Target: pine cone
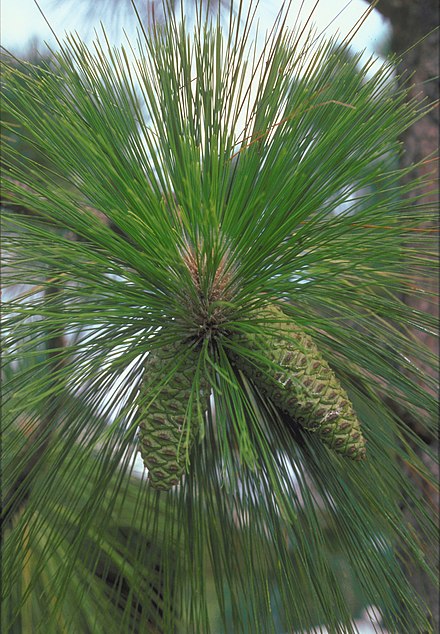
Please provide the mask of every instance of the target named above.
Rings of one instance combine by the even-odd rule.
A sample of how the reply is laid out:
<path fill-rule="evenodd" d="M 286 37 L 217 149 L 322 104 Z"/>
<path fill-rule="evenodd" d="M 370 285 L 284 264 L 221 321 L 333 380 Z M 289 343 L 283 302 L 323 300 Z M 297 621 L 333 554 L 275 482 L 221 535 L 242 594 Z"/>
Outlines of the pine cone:
<path fill-rule="evenodd" d="M 187 354 L 187 350 L 178 346 L 168 346 L 149 354 L 145 366 L 145 372 L 140 391 L 140 397 L 144 411 L 140 411 L 140 450 L 145 466 L 149 471 L 149 481 L 155 489 L 168 490 L 179 482 L 185 470 L 187 450 L 191 448 L 198 435 L 198 411 L 196 395 L 194 393 L 190 414 L 191 415 L 189 438 L 187 438 L 187 420 L 188 406 L 198 359 L 198 355 L 194 350 L 187 356 L 171 379 L 166 383 L 150 404 L 151 399 L 157 386 L 170 371 L 170 362 L 183 353 Z M 209 392 L 207 384 L 203 381 L 201 403 L 203 410 L 208 406 Z"/>
<path fill-rule="evenodd" d="M 239 344 L 259 353 L 265 352 L 269 360 L 282 369 L 277 371 L 269 364 L 265 367 L 257 367 L 257 360 L 238 355 L 234 352 L 231 356 L 231 361 L 248 376 L 263 393 L 281 410 L 289 415 L 306 430 L 316 432 L 327 445 L 339 453 L 354 460 L 363 460 L 366 454 L 365 440 L 362 434 L 359 422 L 347 395 L 332 370 L 323 358 L 313 340 L 293 322 L 286 323 L 286 318 L 283 312 L 275 306 L 265 309 L 265 315 L 270 324 L 279 329 L 279 336 L 264 338 L 260 335 L 252 335 L 240 336 L 237 340 Z"/>

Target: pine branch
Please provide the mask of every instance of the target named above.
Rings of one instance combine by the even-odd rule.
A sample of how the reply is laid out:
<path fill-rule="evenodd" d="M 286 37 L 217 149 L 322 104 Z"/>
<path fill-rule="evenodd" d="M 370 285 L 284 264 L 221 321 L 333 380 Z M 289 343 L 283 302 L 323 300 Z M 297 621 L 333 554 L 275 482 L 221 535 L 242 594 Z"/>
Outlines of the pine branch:
<path fill-rule="evenodd" d="M 27 430 L 41 420 L 50 443 L 40 436 L 41 457 L 21 485 L 29 494 L 21 515 L 15 517 L 5 541 L 6 626 L 106 632 L 116 624 L 120 631 L 249 631 L 306 630 L 321 622 L 331 631 L 352 631 L 355 606 L 333 558 L 337 554 L 365 604 L 376 605 L 390 631 L 421 631 L 429 627 L 422 599 L 415 594 L 398 563 L 403 556 L 433 577 L 425 549 L 436 537 L 434 517 L 406 475 L 409 468 L 435 486 L 415 449 L 431 450 L 389 406 L 390 398 L 419 420 L 427 439 L 435 423 L 434 376 L 426 378 L 424 368 L 436 364 L 430 351 L 418 346 L 410 331 L 433 332 L 437 324 L 426 310 L 412 310 L 398 298 L 404 291 L 420 298 L 426 291 L 414 280 L 432 278 L 431 235 L 424 231 L 435 211 L 423 194 L 425 176 L 414 176 L 414 166 L 398 168 L 399 136 L 431 107 L 408 98 L 407 88 L 395 89 L 389 64 L 375 74 L 343 45 L 318 39 L 306 29 L 286 30 L 282 14 L 258 55 L 252 41 L 252 18 L 239 3 L 226 21 L 201 14 L 191 31 L 171 11 L 165 25 L 141 31 L 137 46 L 113 48 L 104 34 L 91 51 L 78 37 L 68 36 L 48 69 L 7 65 L 5 106 L 11 131 L 17 122 L 43 160 L 34 161 L 7 145 L 5 182 L 11 207 L 5 211 L 7 285 L 25 284 L 22 294 L 8 298 L 4 340 L 10 360 L 4 400 L 8 486 L 14 483 L 23 463 L 14 463 L 26 443 L 18 423 L 24 419 Z M 349 415 L 355 433 L 368 441 L 365 461 L 348 460 L 312 429 L 326 414 Z M 132 477 L 140 446 L 137 428 L 142 429 L 142 449 L 151 476 Z M 175 472 L 161 492 L 154 489 L 165 481 L 154 467 L 166 456 Z M 296 339 L 267 314 L 273 306 L 282 306 L 284 322 L 295 325 Z M 294 391 L 280 401 L 289 418 L 277 409 L 277 382 Z M 321 407 L 321 392 L 331 383 L 334 401 Z M 411 503 L 409 519 L 400 508 L 402 489 Z M 118 530 L 125 525 L 140 539 L 124 540 Z M 308 375 L 303 377 L 295 365 L 305 358 Z M 299 414 L 312 403 L 300 429 Z M 33 597 L 45 597 L 35 611 Z"/>

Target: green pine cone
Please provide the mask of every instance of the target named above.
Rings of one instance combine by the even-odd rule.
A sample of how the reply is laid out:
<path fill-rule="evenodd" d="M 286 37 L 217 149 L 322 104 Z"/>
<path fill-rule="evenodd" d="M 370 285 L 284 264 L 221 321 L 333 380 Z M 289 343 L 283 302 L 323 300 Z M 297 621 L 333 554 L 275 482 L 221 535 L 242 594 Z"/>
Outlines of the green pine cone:
<path fill-rule="evenodd" d="M 326 444 L 338 453 L 355 460 L 363 460 L 366 454 L 365 440 L 362 434 L 359 422 L 346 393 L 332 370 L 323 358 L 310 336 L 292 322 L 287 323 L 284 313 L 276 307 L 266 308 L 266 316 L 279 331 L 279 336 L 264 338 L 255 335 L 239 336 L 239 344 L 260 353 L 265 351 L 269 360 L 283 369 L 276 372 L 269 364 L 265 367 L 257 367 L 256 362 L 233 353 L 231 357 L 232 362 L 249 377 L 262 392 L 269 397 L 278 408 L 290 416 L 304 428 L 317 433 Z"/>
<path fill-rule="evenodd" d="M 177 371 L 163 387 L 154 400 L 150 403 L 151 396 L 158 384 L 170 370 L 170 362 L 177 357 L 181 351 L 187 353 L 177 346 L 168 346 L 149 354 L 145 366 L 145 372 L 140 391 L 140 398 L 146 409 L 140 412 L 139 435 L 141 455 L 145 466 L 149 471 L 149 480 L 154 489 L 167 490 L 179 483 L 185 470 L 187 450 L 191 448 L 198 435 L 198 411 L 196 399 L 194 394 L 190 415 L 190 437 L 186 438 L 187 430 L 186 422 L 188 413 L 188 405 L 191 394 L 198 356 L 194 351 L 188 355 Z M 204 409 L 208 406 L 209 391 L 205 382 L 201 402 Z"/>

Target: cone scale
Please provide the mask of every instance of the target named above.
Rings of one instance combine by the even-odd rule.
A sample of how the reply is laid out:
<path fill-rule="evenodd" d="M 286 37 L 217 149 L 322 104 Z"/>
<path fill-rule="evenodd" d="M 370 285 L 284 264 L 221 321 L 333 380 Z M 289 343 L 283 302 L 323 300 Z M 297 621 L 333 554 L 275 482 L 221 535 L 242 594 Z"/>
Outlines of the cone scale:
<path fill-rule="evenodd" d="M 266 337 L 250 334 L 238 336 L 237 341 L 241 346 L 260 354 L 265 353 L 267 358 L 271 363 L 258 365 L 258 360 L 231 352 L 231 361 L 250 379 L 263 394 L 272 400 L 276 407 L 291 417 L 306 430 L 316 432 L 327 446 L 346 457 L 356 460 L 364 460 L 366 453 L 365 442 L 360 425 L 349 398 L 332 370 L 322 356 L 312 339 L 293 322 L 287 322 L 284 313 L 276 307 L 265 308 L 265 317 L 278 331 L 278 335 Z"/>
<path fill-rule="evenodd" d="M 193 391 L 193 383 L 199 355 L 194 351 L 187 355 L 187 349 L 176 346 L 168 346 L 149 354 L 145 366 L 145 371 L 140 390 L 139 437 L 141 455 L 145 466 L 149 472 L 149 481 L 152 487 L 159 490 L 168 490 L 179 483 L 185 471 L 187 453 L 198 437 L 198 409 L 196 396 Z M 178 369 L 155 397 L 152 401 L 157 385 L 162 382 L 169 371 L 171 362 L 177 359 L 181 355 L 186 355 Z M 203 386 L 202 409 L 206 408 L 210 392 Z M 189 412 L 188 407 L 193 392 L 193 400 Z M 190 417 L 190 424 L 188 433 L 188 417 Z"/>

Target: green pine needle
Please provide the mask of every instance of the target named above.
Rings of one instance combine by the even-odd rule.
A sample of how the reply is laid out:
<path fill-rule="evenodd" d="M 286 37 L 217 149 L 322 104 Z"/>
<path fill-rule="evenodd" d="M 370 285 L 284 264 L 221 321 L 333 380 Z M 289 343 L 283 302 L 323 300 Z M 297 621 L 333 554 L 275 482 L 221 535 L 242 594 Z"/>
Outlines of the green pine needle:
<path fill-rule="evenodd" d="M 348 45 L 285 29 L 281 18 L 258 56 L 251 35 L 252 15 L 239 2 L 223 20 L 197 11 L 194 31 L 170 12 L 163 26 L 139 31 L 138 42 L 114 49 L 103 32 L 89 49 L 77 36 L 69 35 L 45 66 L 7 58 L 4 67 L 3 229 L 5 264 L 3 471 L 5 527 L 3 632 L 272 632 L 305 630 L 323 622 L 330 632 L 351 632 L 354 606 L 349 587 L 356 586 L 364 604 L 377 605 L 390 631 L 429 632 L 422 599 L 415 595 L 399 562 L 408 559 L 434 575 L 425 553 L 436 538 L 431 510 L 405 474 L 416 471 L 430 489 L 437 485 L 418 456 L 435 428 L 435 359 L 414 333 L 435 333 L 436 323 L 430 312 L 412 308 L 401 296 L 435 302 L 428 285 L 434 277 L 434 211 L 423 195 L 429 177 L 416 179 L 416 166 L 400 168 L 401 134 L 431 107 L 409 97 L 409 87 L 397 88 L 390 63 L 368 79 L 369 64 L 352 55 Z M 246 376 L 228 363 L 231 351 L 240 354 L 240 333 L 277 337 L 276 326 L 264 318 L 264 307 L 275 303 L 313 339 L 349 395 L 368 441 L 366 463 L 345 461 L 275 408 Z M 134 471 L 139 413 L 148 402 L 142 395 L 143 370 L 148 354 L 174 344 L 196 355 L 191 395 L 185 433 L 195 424 L 200 436 L 188 454 L 181 484 L 160 494 Z M 183 357 L 173 359 L 150 393 L 152 403 L 178 372 Z M 415 536 L 399 505 L 403 494 L 420 529 Z M 205 381 L 212 387 L 208 409 L 199 392 Z M 416 420 L 422 433 L 415 435 L 407 421 Z"/>

